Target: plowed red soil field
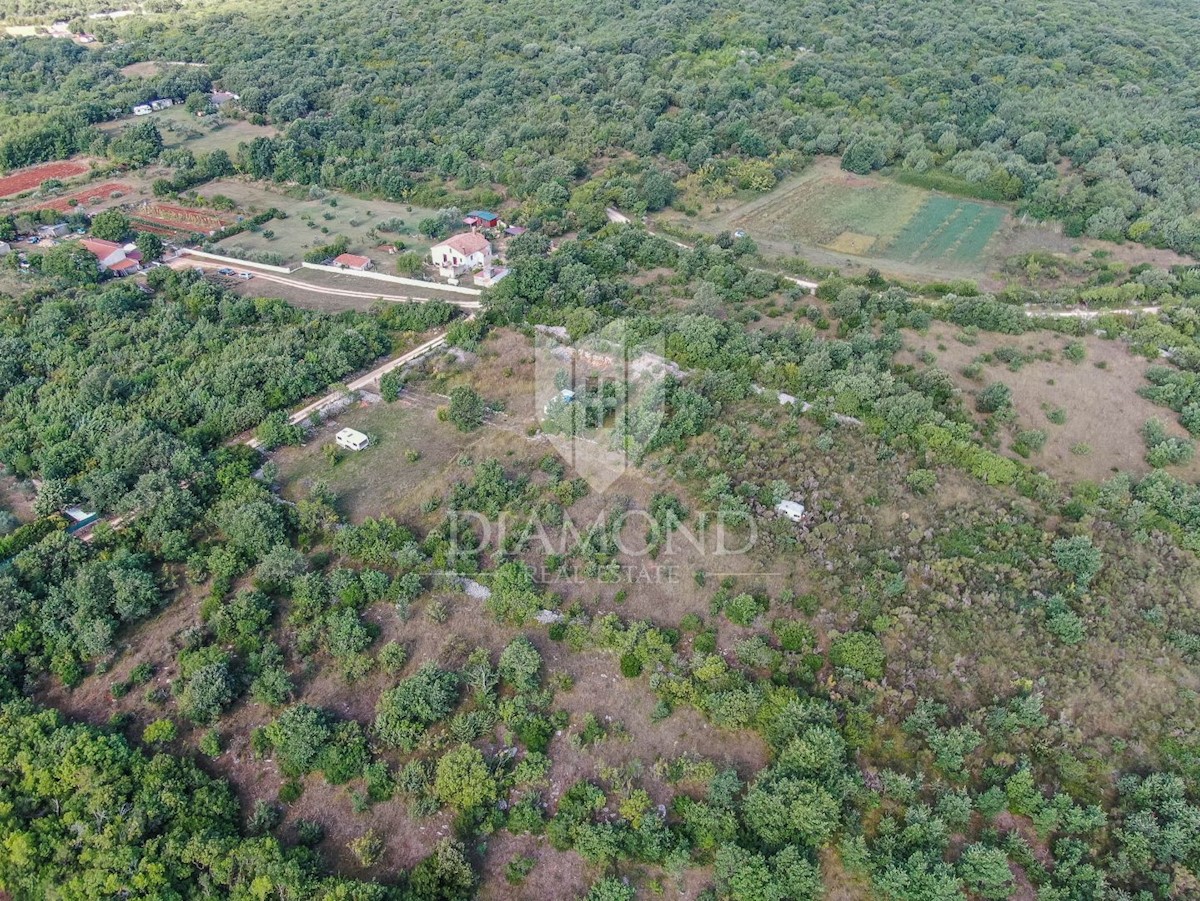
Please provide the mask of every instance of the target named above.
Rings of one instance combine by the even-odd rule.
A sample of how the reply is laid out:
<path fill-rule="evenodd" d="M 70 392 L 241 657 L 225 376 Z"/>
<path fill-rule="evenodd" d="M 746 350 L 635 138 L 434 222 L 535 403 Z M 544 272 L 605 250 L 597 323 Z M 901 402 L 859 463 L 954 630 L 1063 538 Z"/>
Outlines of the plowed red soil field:
<path fill-rule="evenodd" d="M 88 163 L 81 161 L 62 161 L 40 165 L 17 171 L 0 179 L 0 197 L 6 197 L 34 189 L 48 179 L 63 179 L 86 173 L 89 169 Z"/>
<path fill-rule="evenodd" d="M 115 182 L 108 182 L 98 185 L 94 185 L 69 195 L 34 205 L 31 209 L 52 209 L 65 213 L 74 207 L 69 201 L 75 200 L 74 206 L 81 206 L 86 207 L 110 198 L 114 193 L 129 194 L 134 190 L 129 184 Z"/>

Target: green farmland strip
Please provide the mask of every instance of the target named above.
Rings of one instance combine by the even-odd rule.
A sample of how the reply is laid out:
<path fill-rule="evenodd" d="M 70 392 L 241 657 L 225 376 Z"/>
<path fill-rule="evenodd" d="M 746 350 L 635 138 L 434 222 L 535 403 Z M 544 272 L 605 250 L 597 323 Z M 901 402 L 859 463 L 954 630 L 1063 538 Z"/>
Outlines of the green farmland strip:
<path fill-rule="evenodd" d="M 974 228 L 964 236 L 951 255 L 951 259 L 956 262 L 965 263 L 977 261 L 1004 219 L 1004 211 L 996 207 L 986 207 L 984 216 L 977 221 Z"/>
<path fill-rule="evenodd" d="M 945 258 L 963 237 L 969 233 L 981 219 L 986 211 L 982 206 L 970 203 L 963 203 L 961 213 L 947 224 L 945 228 L 933 235 L 917 255 L 918 260 L 935 261 Z"/>
<path fill-rule="evenodd" d="M 896 259 L 906 259 L 917 253 L 933 233 L 945 225 L 946 221 L 952 217 L 960 207 L 960 202 L 952 198 L 939 196 L 933 196 L 926 201 L 895 240 L 885 251 L 887 256 Z"/>

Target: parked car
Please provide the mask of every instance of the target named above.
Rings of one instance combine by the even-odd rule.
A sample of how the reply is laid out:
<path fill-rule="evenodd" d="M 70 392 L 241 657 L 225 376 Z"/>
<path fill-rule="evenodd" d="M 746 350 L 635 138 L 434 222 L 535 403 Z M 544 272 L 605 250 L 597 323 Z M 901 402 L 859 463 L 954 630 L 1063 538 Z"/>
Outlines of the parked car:
<path fill-rule="evenodd" d="M 38 236 L 30 236 L 27 240 L 30 245 L 35 245 L 39 243 L 40 239 Z"/>
<path fill-rule="evenodd" d="M 227 267 L 222 267 L 217 270 L 217 274 L 224 276 L 231 276 L 235 274 L 235 270 Z"/>
<path fill-rule="evenodd" d="M 243 280 L 249 280 L 253 278 L 253 274 L 246 272 L 237 272 L 237 277 Z"/>

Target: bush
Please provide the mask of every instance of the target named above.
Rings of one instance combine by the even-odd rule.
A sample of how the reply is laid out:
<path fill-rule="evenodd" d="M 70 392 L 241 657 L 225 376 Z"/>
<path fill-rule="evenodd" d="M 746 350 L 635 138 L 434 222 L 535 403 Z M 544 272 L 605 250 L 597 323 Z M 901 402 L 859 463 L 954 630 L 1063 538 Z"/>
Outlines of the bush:
<path fill-rule="evenodd" d="M 226 662 L 220 661 L 199 667 L 187 682 L 179 695 L 179 707 L 182 713 L 195 723 L 202 724 L 212 723 L 232 701 L 234 697 L 234 683 Z"/>
<path fill-rule="evenodd" d="M 862 632 L 850 632 L 835 639 L 832 643 L 830 653 L 831 662 L 838 667 L 854 670 L 861 673 L 869 679 L 878 679 L 883 677 L 885 656 L 881 642 L 875 635 Z"/>
<path fill-rule="evenodd" d="M 459 386 L 451 391 L 448 418 L 460 431 L 465 432 L 472 431 L 483 423 L 486 413 L 486 407 L 483 400 L 477 392 L 466 386 Z"/>
<path fill-rule="evenodd" d="M 177 729 L 175 724 L 170 718 L 161 718 L 150 723 L 143 729 L 142 740 L 145 744 L 152 745 L 164 744 L 173 741 L 177 736 Z"/>
<path fill-rule="evenodd" d="M 937 480 L 936 473 L 931 470 L 922 468 L 910 472 L 906 477 L 906 485 L 916 494 L 926 494 L 933 490 L 937 484 Z"/>
<path fill-rule="evenodd" d="M 536 862 L 534 858 L 522 855 L 518 855 L 510 860 L 505 867 L 505 878 L 508 883 L 514 885 L 520 885 L 534 869 Z"/>
<path fill-rule="evenodd" d="M 437 798 L 459 811 L 472 810 L 495 800 L 498 795 L 498 787 L 481 752 L 477 749 L 464 744 L 442 756 L 438 761 L 432 790 Z"/>
<path fill-rule="evenodd" d="M 781 646 L 785 651 L 796 653 L 804 652 L 814 647 L 817 640 L 813 631 L 807 624 L 792 620 L 779 619 L 774 622 L 772 630 L 778 638 Z"/>
<path fill-rule="evenodd" d="M 628 678 L 635 678 L 641 675 L 643 670 L 643 662 L 636 654 L 630 653 L 626 653 L 620 657 L 620 668 L 622 675 Z"/>
<path fill-rule="evenodd" d="M 976 408 L 979 412 L 988 413 L 995 413 L 1011 405 L 1011 390 L 1006 384 L 995 382 L 982 389 L 976 399 Z"/>
<path fill-rule="evenodd" d="M 383 841 L 373 829 L 348 843 L 347 847 L 363 867 L 370 867 L 377 863 L 381 857 L 384 847 Z"/>
<path fill-rule="evenodd" d="M 452 708 L 457 692 L 457 676 L 427 663 L 412 676 L 395 687 L 381 694 L 376 709 L 375 731 L 383 741 L 409 751 L 413 749 L 428 726 L 446 716 Z"/>
<path fill-rule="evenodd" d="M 726 617 L 733 623 L 743 626 L 750 626 L 766 608 L 766 604 L 761 604 L 759 600 L 749 593 L 742 593 L 725 602 L 723 609 Z"/>

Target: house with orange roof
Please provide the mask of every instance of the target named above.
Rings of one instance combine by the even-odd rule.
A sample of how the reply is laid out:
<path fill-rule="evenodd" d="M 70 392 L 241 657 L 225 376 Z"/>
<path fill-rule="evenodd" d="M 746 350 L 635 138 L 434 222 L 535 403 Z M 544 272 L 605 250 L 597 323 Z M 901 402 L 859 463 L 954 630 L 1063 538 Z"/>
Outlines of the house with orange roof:
<path fill-rule="evenodd" d="M 365 271 L 370 270 L 373 266 L 372 260 L 365 256 L 348 253 L 342 253 L 333 259 L 333 265 L 358 271 Z"/>
<path fill-rule="evenodd" d="M 123 246 L 114 242 L 95 238 L 83 238 L 79 243 L 96 257 L 100 270 L 119 276 L 129 275 L 140 271 L 141 254 L 131 245 Z"/>
<path fill-rule="evenodd" d="M 466 272 L 489 268 L 492 260 L 492 249 L 487 239 L 476 231 L 454 235 L 431 248 L 431 260 L 438 268 L 443 277 L 453 278 Z"/>

